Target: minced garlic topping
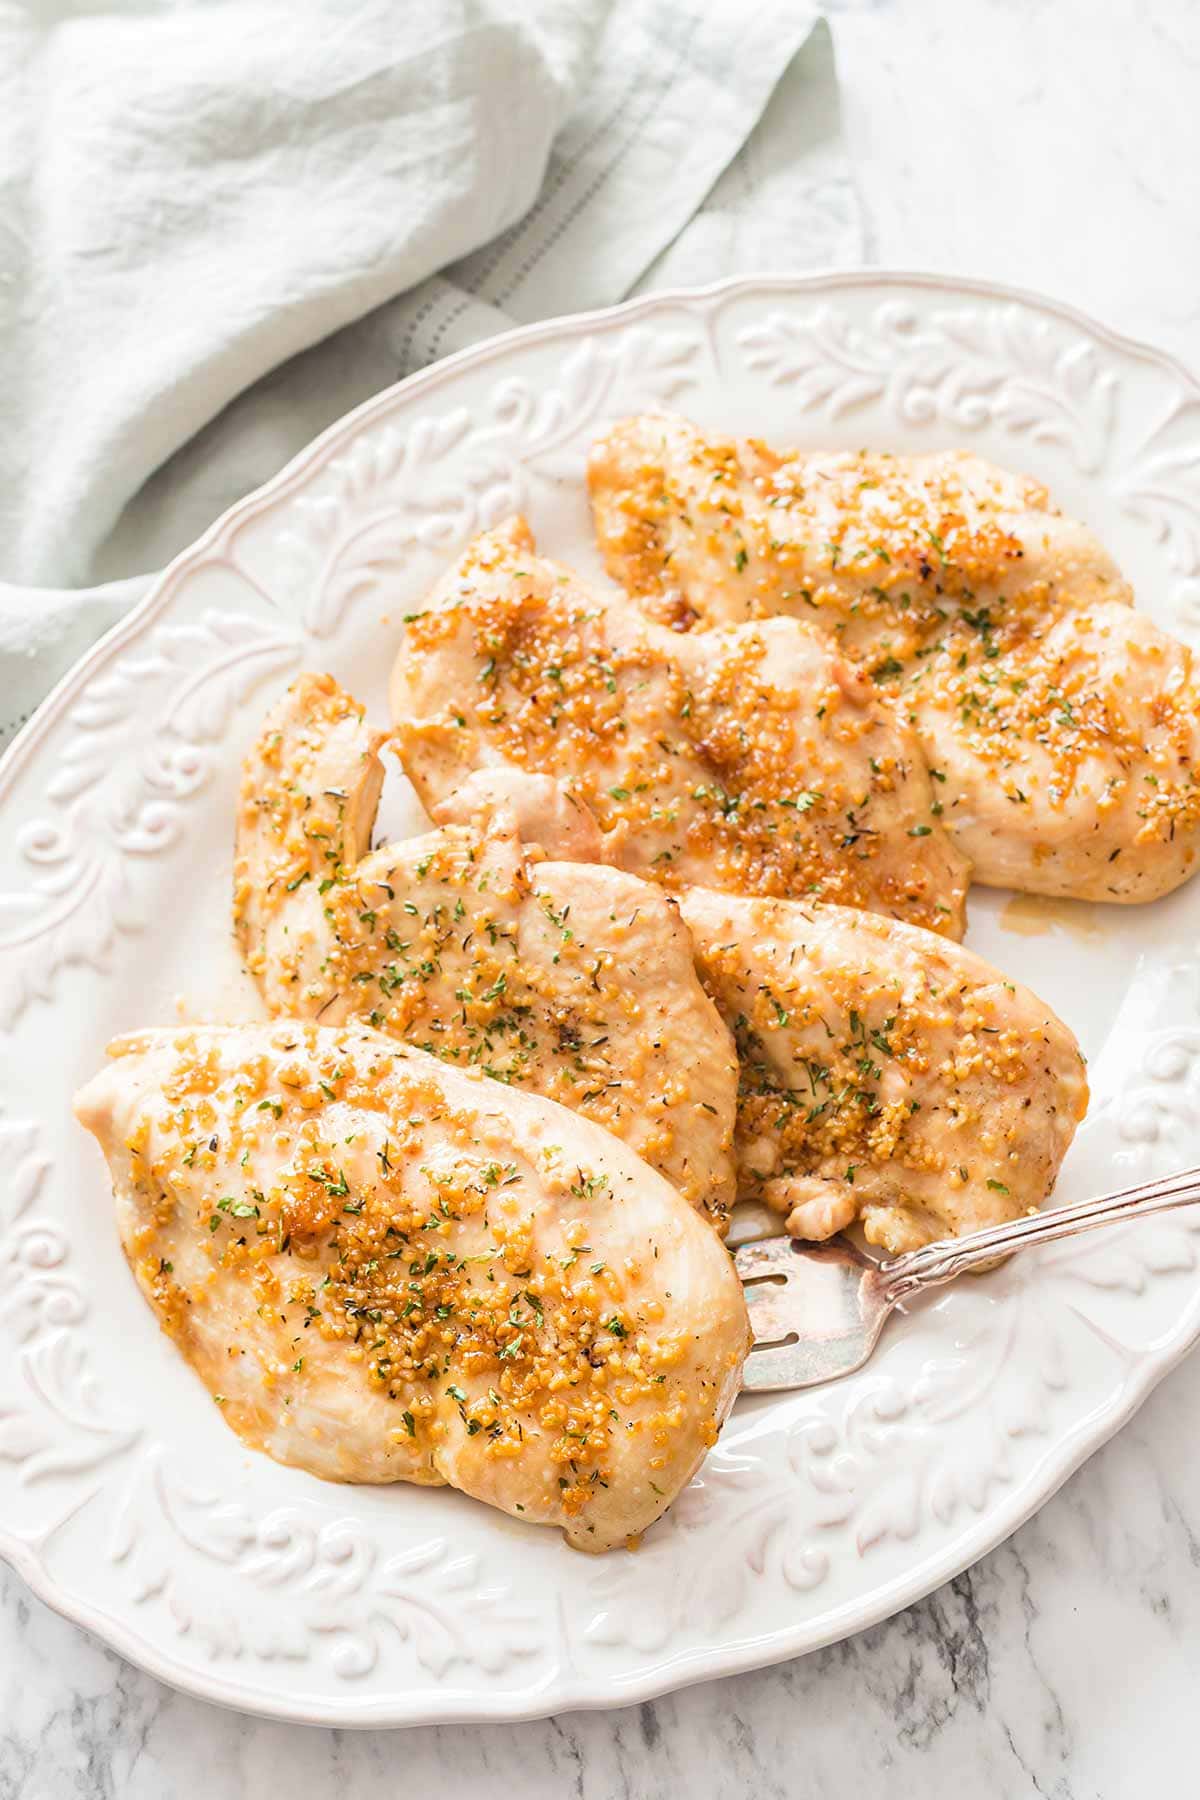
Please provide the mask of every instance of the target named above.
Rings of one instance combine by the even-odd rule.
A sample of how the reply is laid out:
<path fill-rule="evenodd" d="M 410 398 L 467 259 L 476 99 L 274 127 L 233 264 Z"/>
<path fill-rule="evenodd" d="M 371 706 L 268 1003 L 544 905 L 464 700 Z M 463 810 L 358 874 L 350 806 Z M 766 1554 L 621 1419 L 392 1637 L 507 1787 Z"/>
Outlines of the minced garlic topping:
<path fill-rule="evenodd" d="M 731 1156 L 736 1075 L 731 1041 L 699 984 L 679 919 L 656 891 L 618 871 L 592 865 L 528 862 L 511 812 L 438 831 L 350 860 L 343 855 L 346 812 L 360 816 L 359 787 L 372 779 L 372 739 L 359 710 L 327 677 L 304 676 L 287 692 L 247 759 L 238 837 L 237 921 L 248 965 L 272 1011 L 340 1023 L 356 1018 L 441 1058 L 571 1106 L 623 1138 L 721 1226 L 734 1196 Z"/>
<path fill-rule="evenodd" d="M 893 1251 L 1011 1217 L 1040 1204 L 1049 1192 L 1088 1096 L 1082 1058 L 1069 1030 L 1033 995 L 967 952 L 892 922 L 840 909 L 742 900 L 696 890 L 681 901 L 706 985 L 735 1033 L 741 1068 L 737 1140 L 740 1192 L 793 1214 L 797 1235 L 823 1238 L 861 1216 L 870 1239 Z"/>
<path fill-rule="evenodd" d="M 589 597 L 569 572 L 534 556 L 524 525 L 517 521 L 477 541 L 423 612 L 410 618 L 392 681 L 397 748 L 423 794 L 444 797 L 469 770 L 496 759 L 561 778 L 596 816 L 612 859 L 675 890 L 697 882 L 741 892 L 811 897 L 876 908 L 941 931 L 960 931 L 965 872 L 945 839 L 915 741 L 876 704 L 868 682 L 852 674 L 816 633 L 788 624 L 688 637 L 646 624 L 628 606 Z"/>
<path fill-rule="evenodd" d="M 145 1055 L 153 1065 L 110 1156 L 124 1200 L 123 1237 L 138 1278 L 165 1326 L 207 1381 L 235 1430 L 283 1459 L 355 1479 L 446 1480 L 534 1519 L 577 1520 L 586 1540 L 595 1497 L 631 1483 L 629 1531 L 660 1513 L 715 1432 L 745 1350 L 744 1310 L 725 1252 L 666 1186 L 625 1153 L 611 1166 L 595 1153 L 612 1140 L 572 1141 L 570 1116 L 547 1109 L 512 1113 L 491 1099 L 492 1083 L 464 1080 L 371 1034 L 298 1025 L 156 1034 L 120 1042 L 113 1081 Z M 327 1442 L 330 1417 L 344 1417 L 344 1441 Z M 606 1497 L 601 1535 L 611 1535 L 614 1500 Z M 84 1092 L 80 1116 L 104 1137 Z M 566 1126 L 561 1143 L 546 1128 Z"/>
<path fill-rule="evenodd" d="M 590 475 L 597 526 L 610 571 L 642 597 L 649 614 L 689 627 L 788 614 L 810 621 L 831 635 L 916 731 L 936 777 L 942 816 L 985 881 L 1043 892 L 1103 899 L 1148 899 L 1171 888 L 1194 868 L 1200 813 L 1200 703 L 1191 654 L 1132 611 L 1130 589 L 1096 537 L 1052 508 L 1043 486 L 958 453 L 901 458 L 880 453 L 778 454 L 757 441 L 710 441 L 685 421 L 646 417 L 620 424 L 593 453 Z"/>

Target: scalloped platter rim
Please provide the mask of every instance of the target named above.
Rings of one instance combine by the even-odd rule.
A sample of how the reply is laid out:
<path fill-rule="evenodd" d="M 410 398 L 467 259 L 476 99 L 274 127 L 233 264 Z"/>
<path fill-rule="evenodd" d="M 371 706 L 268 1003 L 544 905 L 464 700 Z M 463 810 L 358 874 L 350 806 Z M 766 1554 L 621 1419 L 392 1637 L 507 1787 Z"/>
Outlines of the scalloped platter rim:
<path fill-rule="evenodd" d="M 953 1576 L 1011 1533 L 1120 1425 L 1200 1334 L 1200 1219 L 1193 1210 L 1023 1259 L 922 1305 L 892 1329 L 868 1369 L 823 1391 L 743 1399 L 696 1479 L 639 1551 L 594 1559 L 442 1490 L 333 1488 L 244 1451 L 157 1328 L 125 1269 L 95 1148 L 71 1122 L 70 1097 L 116 1030 L 186 1018 L 254 1017 L 227 926 L 230 835 L 239 758 L 264 709 L 301 666 L 328 667 L 382 716 L 390 624 L 475 531 L 519 507 L 547 549 L 598 574 L 580 479 L 588 442 L 610 419 L 647 406 L 674 407 L 711 426 L 810 447 L 967 448 L 1037 475 L 1114 550 L 1158 623 L 1200 641 L 1200 385 L 1175 362 L 1038 296 L 979 283 L 877 271 L 806 277 L 754 277 L 534 326 L 446 360 L 362 405 L 213 527 L 51 694 L 0 765 L 0 1551 L 43 1600 L 158 1677 L 207 1700 L 289 1720 L 347 1726 L 529 1718 L 574 1708 L 618 1705 L 818 1648 L 888 1616 Z M 1200 885 L 1148 908 L 1042 907 L 974 889 L 968 942 L 1039 989 L 1078 1031 L 1090 1061 L 1094 1102 L 1058 1185 L 1062 1201 L 1182 1164 L 1200 1126 Z M 417 829 L 418 813 L 398 774 L 384 799 L 390 830 Z"/>

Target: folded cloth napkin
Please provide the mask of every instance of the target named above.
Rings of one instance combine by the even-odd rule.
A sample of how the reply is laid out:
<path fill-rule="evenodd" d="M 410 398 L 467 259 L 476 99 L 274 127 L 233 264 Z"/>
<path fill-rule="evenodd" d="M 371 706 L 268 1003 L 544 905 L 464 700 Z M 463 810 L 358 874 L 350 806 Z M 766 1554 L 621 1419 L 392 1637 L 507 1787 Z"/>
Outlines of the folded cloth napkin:
<path fill-rule="evenodd" d="M 85 648 L 144 592 L 156 568 L 344 411 L 413 368 L 513 324 L 609 303 L 647 285 L 710 279 L 747 267 L 808 267 L 858 258 L 857 212 L 840 151 L 831 44 L 799 0 L 554 0 L 354 0 L 47 0 L 0 14 L 0 743 Z"/>

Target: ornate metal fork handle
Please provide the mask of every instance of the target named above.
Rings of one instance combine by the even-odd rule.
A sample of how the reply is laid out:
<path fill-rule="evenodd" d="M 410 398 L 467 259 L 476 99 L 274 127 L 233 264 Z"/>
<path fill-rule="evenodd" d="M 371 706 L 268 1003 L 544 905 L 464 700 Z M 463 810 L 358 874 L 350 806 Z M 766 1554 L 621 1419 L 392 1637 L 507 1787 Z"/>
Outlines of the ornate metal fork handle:
<path fill-rule="evenodd" d="M 892 1304 L 914 1292 L 946 1282 L 1015 1251 L 1080 1235 L 1096 1228 L 1200 1203 L 1200 1166 L 1155 1181 L 1145 1182 L 1099 1199 L 1025 1217 L 955 1240 L 941 1240 L 878 1265 L 876 1273 L 883 1296 Z"/>

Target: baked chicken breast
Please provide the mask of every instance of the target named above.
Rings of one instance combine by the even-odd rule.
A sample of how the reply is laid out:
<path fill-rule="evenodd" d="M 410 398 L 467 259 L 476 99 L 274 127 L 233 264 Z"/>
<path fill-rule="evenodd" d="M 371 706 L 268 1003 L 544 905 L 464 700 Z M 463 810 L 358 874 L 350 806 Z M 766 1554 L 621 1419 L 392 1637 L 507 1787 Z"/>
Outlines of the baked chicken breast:
<path fill-rule="evenodd" d="M 577 857 L 599 847 L 595 825 L 553 782 L 516 771 L 453 796 L 456 824 L 367 852 L 380 785 L 379 740 L 358 704 L 327 675 L 299 677 L 272 712 L 245 760 L 236 852 L 235 922 L 245 959 L 271 1012 L 337 1025 L 356 1019 L 460 1066 L 570 1106 L 620 1136 L 723 1231 L 734 1196 L 732 1149 L 738 1071 L 731 1035 L 696 977 L 687 930 L 662 889 L 620 870 L 580 860 L 545 860 L 543 847 Z"/>
<path fill-rule="evenodd" d="M 693 886 L 677 895 L 702 981 L 736 1037 L 740 1066 L 736 1147 L 738 1197 L 764 1201 L 784 1214 L 794 1235 L 818 1241 L 861 1220 L 869 1240 L 895 1253 L 939 1237 L 974 1231 L 1035 1209 L 1051 1191 L 1088 1099 L 1084 1061 L 1074 1037 L 1043 1001 L 977 956 L 933 933 L 848 908 L 736 897 Z M 561 842 L 565 853 L 597 856 L 602 842 L 578 805 L 567 810 L 531 784 L 528 801 L 520 780 L 504 783 L 522 827 Z M 447 802 L 445 810 L 466 818 L 494 778 L 477 774 Z"/>
<path fill-rule="evenodd" d="M 910 456 L 776 452 L 756 440 L 710 439 L 683 418 L 644 415 L 621 423 L 593 448 L 588 474 L 597 533 L 608 571 L 639 599 L 651 617 L 686 630 L 781 616 L 800 617 L 832 638 L 919 736 L 938 787 L 939 816 L 983 883 L 1057 896 L 1123 902 L 1152 900 L 1181 883 L 1195 869 L 1200 821 L 1200 692 L 1192 653 L 1131 610 L 1131 590 L 1095 535 L 1054 508 L 1043 485 L 960 452 Z"/>
<path fill-rule="evenodd" d="M 793 1235 L 819 1241 L 860 1220 L 868 1240 L 895 1254 L 940 1237 L 970 1232 L 1035 1209 L 1048 1196 L 1088 1100 L 1084 1062 L 1073 1035 L 1038 997 L 959 945 L 898 922 L 840 907 L 741 898 L 693 888 L 678 897 L 705 985 L 736 1034 L 741 1068 L 736 1145 L 740 1196 L 764 1201 L 783 1214 Z"/>
<path fill-rule="evenodd" d="M 76 1111 L 109 1160 L 122 1242 L 139 1285 L 160 1323 L 212 1393 L 224 1419 L 246 1444 L 329 1480 L 447 1484 L 530 1523 L 560 1525 L 571 1544 L 597 1552 L 628 1541 L 659 1517 L 702 1460 L 737 1392 L 749 1334 L 740 1286 L 720 1241 L 664 1180 L 600 1127 L 545 1100 L 467 1075 L 371 1031 L 288 1022 L 269 1026 L 150 1031 L 117 1040 L 110 1064 L 77 1095 Z"/>
<path fill-rule="evenodd" d="M 537 555 L 527 524 L 517 518 L 477 539 L 405 625 L 391 683 L 395 746 L 424 803 L 435 806 L 475 771 L 524 769 L 558 778 L 596 816 L 607 860 L 676 891 L 698 882 L 727 891 L 828 900 L 865 907 L 960 937 L 968 869 L 939 822 L 940 802 L 911 729 L 880 704 L 866 675 L 852 668 L 824 634 L 796 620 L 776 619 L 687 636 L 648 621 L 624 598 L 591 594 L 571 570 Z"/>

